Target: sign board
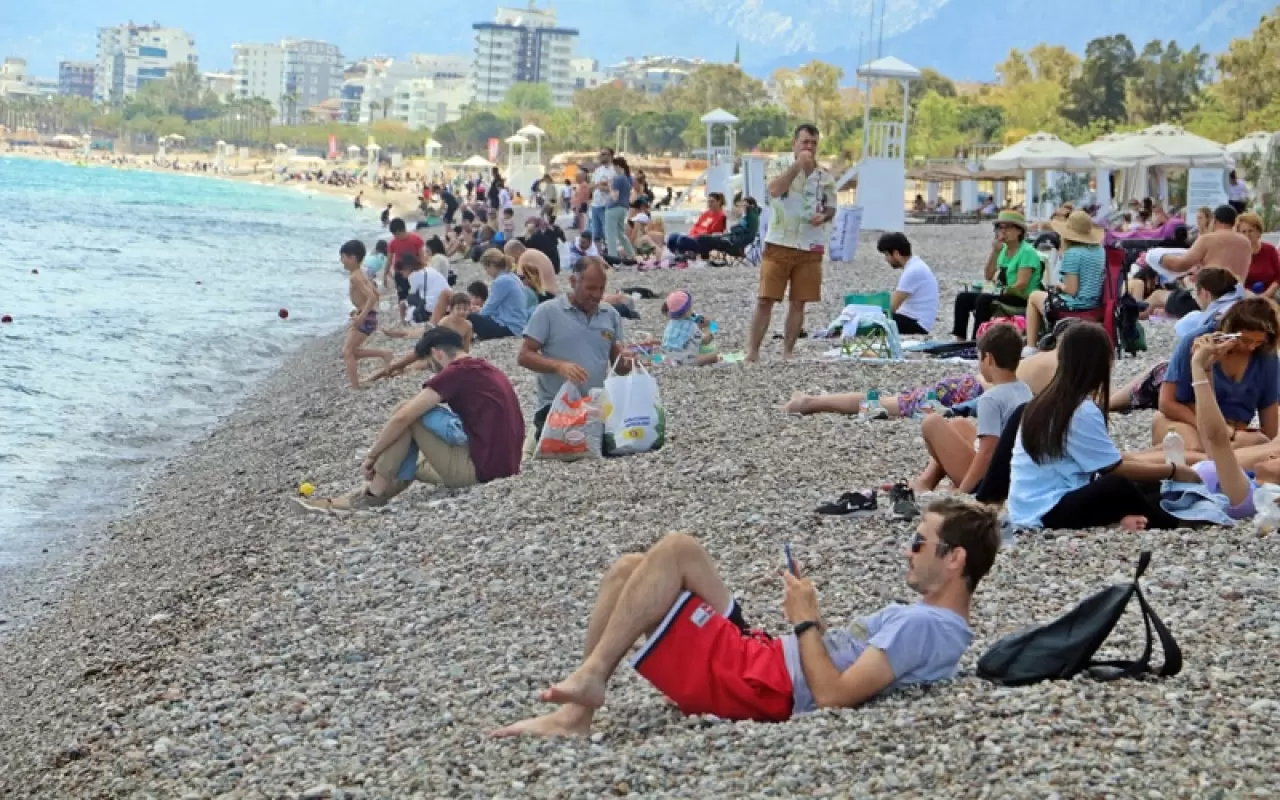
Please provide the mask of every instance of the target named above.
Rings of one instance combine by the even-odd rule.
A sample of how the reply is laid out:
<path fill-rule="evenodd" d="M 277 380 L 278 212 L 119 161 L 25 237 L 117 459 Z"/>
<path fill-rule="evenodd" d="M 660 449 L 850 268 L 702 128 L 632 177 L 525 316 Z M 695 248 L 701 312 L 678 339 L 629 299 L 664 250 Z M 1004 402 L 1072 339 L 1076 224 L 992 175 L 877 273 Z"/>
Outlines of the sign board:
<path fill-rule="evenodd" d="M 862 223 L 863 211 L 862 206 L 843 206 L 837 210 L 834 220 L 829 247 L 829 259 L 833 262 L 852 262 L 856 254 Z"/>
<path fill-rule="evenodd" d="M 1225 187 L 1225 171 L 1219 168 L 1190 168 L 1188 171 L 1186 208 L 1189 214 L 1193 214 L 1195 209 L 1206 207 L 1213 209 L 1228 202 Z"/>

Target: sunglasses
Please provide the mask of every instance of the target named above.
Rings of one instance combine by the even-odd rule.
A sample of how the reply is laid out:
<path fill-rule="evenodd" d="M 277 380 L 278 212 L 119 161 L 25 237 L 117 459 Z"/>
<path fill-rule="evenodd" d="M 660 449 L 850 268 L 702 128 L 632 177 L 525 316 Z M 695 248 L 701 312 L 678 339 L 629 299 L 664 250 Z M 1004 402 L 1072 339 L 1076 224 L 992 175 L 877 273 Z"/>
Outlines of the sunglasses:
<path fill-rule="evenodd" d="M 918 554 L 928 542 L 918 531 L 913 536 L 909 543 L 910 551 L 914 554 Z M 934 544 L 935 555 L 941 556 L 950 550 L 953 546 L 943 541 L 939 541 Z"/>

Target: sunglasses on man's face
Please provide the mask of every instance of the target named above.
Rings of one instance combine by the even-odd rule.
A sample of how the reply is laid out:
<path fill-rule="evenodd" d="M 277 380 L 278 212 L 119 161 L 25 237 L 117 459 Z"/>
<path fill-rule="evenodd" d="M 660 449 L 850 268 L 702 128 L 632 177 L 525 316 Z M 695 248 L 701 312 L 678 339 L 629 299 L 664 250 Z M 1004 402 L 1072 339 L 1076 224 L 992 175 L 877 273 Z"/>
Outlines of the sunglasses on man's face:
<path fill-rule="evenodd" d="M 921 534 L 917 531 L 910 541 L 910 549 L 913 554 L 918 554 L 929 541 Z M 934 543 L 935 554 L 940 556 L 946 553 L 952 546 L 946 542 L 938 541 Z"/>

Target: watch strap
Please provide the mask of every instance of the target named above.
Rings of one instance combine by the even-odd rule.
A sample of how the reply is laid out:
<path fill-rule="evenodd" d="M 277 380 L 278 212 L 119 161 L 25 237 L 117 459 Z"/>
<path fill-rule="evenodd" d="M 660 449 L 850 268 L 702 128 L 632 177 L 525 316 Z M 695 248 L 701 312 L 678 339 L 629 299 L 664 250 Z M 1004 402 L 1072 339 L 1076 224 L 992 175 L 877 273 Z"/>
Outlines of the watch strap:
<path fill-rule="evenodd" d="M 819 625 L 818 621 L 808 620 L 797 624 L 794 626 L 793 631 L 794 635 L 798 638 L 804 633 L 811 629 L 817 628 Z"/>

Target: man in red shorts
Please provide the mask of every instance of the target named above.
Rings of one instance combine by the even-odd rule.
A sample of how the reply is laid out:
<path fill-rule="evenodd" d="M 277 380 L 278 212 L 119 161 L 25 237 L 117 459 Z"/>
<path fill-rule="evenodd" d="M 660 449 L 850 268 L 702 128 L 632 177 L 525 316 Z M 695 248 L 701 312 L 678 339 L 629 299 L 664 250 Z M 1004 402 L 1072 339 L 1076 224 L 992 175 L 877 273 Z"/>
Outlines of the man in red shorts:
<path fill-rule="evenodd" d="M 819 616 L 816 591 L 810 580 L 784 572 L 783 608 L 794 632 L 777 639 L 747 629 L 739 608 L 705 549 L 688 534 L 670 533 L 644 555 L 625 555 L 605 574 L 588 627 L 584 662 L 572 675 L 542 693 L 541 700 L 561 705 L 558 710 L 502 728 L 496 736 L 587 734 L 596 710 L 604 705 L 607 681 L 641 635 L 649 637 L 632 661 L 635 669 L 687 714 L 710 714 L 733 720 L 779 721 L 823 707 L 855 707 L 889 688 L 950 678 L 973 636 L 968 622 L 973 590 L 992 565 L 1001 540 L 996 512 L 969 500 L 948 496 L 930 504 L 909 547 L 907 582 L 922 598 L 912 606 L 893 604 L 843 630 L 829 629 Z"/>

